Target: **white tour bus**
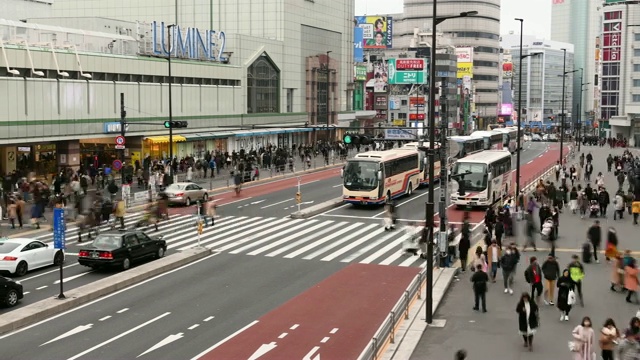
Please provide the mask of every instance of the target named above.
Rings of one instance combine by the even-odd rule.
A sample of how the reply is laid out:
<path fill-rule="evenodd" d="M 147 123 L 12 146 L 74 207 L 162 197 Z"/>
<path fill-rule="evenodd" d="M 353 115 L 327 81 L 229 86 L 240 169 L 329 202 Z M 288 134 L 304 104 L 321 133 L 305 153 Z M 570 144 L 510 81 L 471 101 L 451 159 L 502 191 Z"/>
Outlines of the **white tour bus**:
<path fill-rule="evenodd" d="M 505 128 L 499 128 L 492 131 L 498 132 L 503 134 L 503 148 L 509 150 L 512 154 L 516 152 L 517 146 L 517 127 L 507 127 Z"/>
<path fill-rule="evenodd" d="M 421 165 L 419 151 L 408 149 L 396 149 L 383 151 L 372 151 L 358 154 L 354 157 L 348 160 L 342 171 L 343 183 L 343 202 L 361 205 L 370 205 L 383 204 L 388 201 L 406 194 L 411 195 L 414 189 L 420 185 Z"/>
<path fill-rule="evenodd" d="M 461 159 L 457 160 L 453 167 L 451 175 L 452 179 L 451 202 L 459 207 L 469 206 L 472 207 L 488 207 L 505 198 L 509 193 L 513 178 L 511 153 L 501 150 L 489 150 L 473 154 Z"/>
<path fill-rule="evenodd" d="M 419 186 L 428 186 L 429 184 L 428 174 L 429 170 L 428 158 L 425 151 L 420 150 L 418 142 L 411 142 L 403 145 L 403 147 L 399 150 L 406 150 L 406 149 L 418 151 L 420 159 L 420 182 Z M 434 180 L 439 182 L 441 166 L 440 160 L 436 160 L 434 166 Z M 429 148 L 431 142 L 423 142 L 423 148 Z M 439 143 L 434 143 L 434 147 L 437 151 L 440 147 Z"/>
<path fill-rule="evenodd" d="M 469 135 L 474 138 L 484 138 L 484 150 L 502 150 L 504 142 L 504 137 L 502 133 L 495 130 L 490 131 L 475 131 Z"/>

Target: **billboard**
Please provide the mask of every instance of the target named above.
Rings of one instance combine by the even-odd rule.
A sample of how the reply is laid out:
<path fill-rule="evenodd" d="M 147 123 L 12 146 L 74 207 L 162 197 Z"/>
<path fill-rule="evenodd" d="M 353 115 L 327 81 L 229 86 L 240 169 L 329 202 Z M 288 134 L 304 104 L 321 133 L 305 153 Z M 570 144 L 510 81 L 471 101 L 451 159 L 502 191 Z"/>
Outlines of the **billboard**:
<path fill-rule="evenodd" d="M 364 37 L 363 38 L 364 31 L 363 29 L 359 27 L 355 27 L 354 30 L 354 62 L 356 63 L 360 63 L 364 62 L 364 51 L 363 47 Z"/>
<path fill-rule="evenodd" d="M 355 20 L 357 27 L 362 28 L 363 32 L 363 39 L 362 41 L 363 49 L 383 49 L 392 48 L 393 24 L 393 18 L 384 16 L 356 16 Z"/>
<path fill-rule="evenodd" d="M 387 95 L 385 94 L 380 95 L 376 94 L 374 97 L 374 109 L 377 110 L 385 110 L 388 108 Z"/>
<path fill-rule="evenodd" d="M 502 67 L 502 75 L 504 79 L 508 79 L 513 77 L 513 63 L 509 62 L 503 62 Z"/>
<path fill-rule="evenodd" d="M 457 57 L 457 62 L 460 63 L 473 63 L 473 47 L 460 47 L 455 50 Z"/>
<path fill-rule="evenodd" d="M 383 61 L 375 63 L 373 66 L 374 68 L 374 92 L 387 92 L 388 84 L 388 78 L 387 67 Z"/>
<path fill-rule="evenodd" d="M 473 64 L 470 62 L 458 62 L 457 65 L 457 78 L 461 79 L 462 78 L 466 76 L 471 77 L 473 77 Z"/>
<path fill-rule="evenodd" d="M 366 66 L 355 66 L 355 72 L 354 70 L 355 76 L 355 81 L 366 81 L 367 79 L 367 70 Z"/>
<path fill-rule="evenodd" d="M 424 59 L 392 59 L 394 58 L 388 60 L 389 82 L 391 84 L 425 84 L 428 77 L 427 70 L 427 66 L 424 62 Z M 411 66 L 419 68 L 421 65 L 423 69 L 417 70 L 402 70 L 398 69 L 398 61 L 400 64 L 401 68 L 411 68 Z"/>
<path fill-rule="evenodd" d="M 503 103 L 502 105 L 501 103 L 501 108 L 500 115 L 507 116 L 511 116 L 513 113 L 513 104 L 507 103 L 508 104 Z"/>

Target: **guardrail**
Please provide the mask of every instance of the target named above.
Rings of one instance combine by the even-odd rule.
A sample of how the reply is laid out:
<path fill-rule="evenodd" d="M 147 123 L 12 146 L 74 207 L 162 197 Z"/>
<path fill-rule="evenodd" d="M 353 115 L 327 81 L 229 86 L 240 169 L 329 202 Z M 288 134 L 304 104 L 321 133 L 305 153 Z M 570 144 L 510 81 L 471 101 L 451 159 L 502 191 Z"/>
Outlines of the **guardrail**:
<path fill-rule="evenodd" d="M 426 269 L 422 269 L 420 273 L 414 278 L 410 284 L 381 325 L 375 335 L 360 355 L 359 360 L 364 360 L 377 359 L 388 341 L 393 344 L 395 340 L 396 329 L 401 322 L 409 319 L 409 310 L 414 298 L 421 299 L 421 292 L 422 288 L 426 282 Z"/>
<path fill-rule="evenodd" d="M 415 297 L 421 299 L 421 288 L 426 285 L 426 269 L 422 269 L 420 273 L 415 277 L 381 325 L 359 358 L 359 360 L 374 360 L 379 358 L 387 342 L 395 343 L 396 329 L 402 321 L 409 319 L 409 308 Z M 527 184 L 523 189 L 527 193 L 526 189 L 534 189 L 539 179 L 543 179 L 554 173 L 554 164 L 548 168 L 540 171 L 535 175 L 527 180 Z M 573 159 L 575 156 L 575 148 L 570 145 L 570 151 L 565 155 L 564 160 Z M 434 250 L 434 264 L 439 265 L 438 252 Z M 505 205 L 512 201 L 513 194 L 505 201 Z M 438 232 L 434 230 L 434 240 L 437 240 Z"/>

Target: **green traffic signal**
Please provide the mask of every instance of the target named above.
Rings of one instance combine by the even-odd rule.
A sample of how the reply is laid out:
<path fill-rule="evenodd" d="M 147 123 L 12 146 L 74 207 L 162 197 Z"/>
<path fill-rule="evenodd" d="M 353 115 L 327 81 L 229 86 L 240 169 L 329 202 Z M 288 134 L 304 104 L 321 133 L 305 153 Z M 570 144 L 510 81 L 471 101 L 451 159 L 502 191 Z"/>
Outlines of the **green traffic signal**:
<path fill-rule="evenodd" d="M 346 144 L 351 144 L 352 142 L 352 140 L 351 135 L 347 134 L 343 136 L 343 142 Z"/>
<path fill-rule="evenodd" d="M 171 128 L 171 122 L 169 121 L 165 121 L 164 123 L 164 127 L 167 128 Z"/>

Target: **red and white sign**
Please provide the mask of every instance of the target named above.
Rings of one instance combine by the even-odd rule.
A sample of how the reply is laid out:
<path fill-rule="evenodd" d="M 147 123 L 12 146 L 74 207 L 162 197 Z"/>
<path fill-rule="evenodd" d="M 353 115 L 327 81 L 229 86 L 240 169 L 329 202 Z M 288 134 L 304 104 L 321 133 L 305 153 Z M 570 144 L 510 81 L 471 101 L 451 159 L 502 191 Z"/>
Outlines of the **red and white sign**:
<path fill-rule="evenodd" d="M 425 114 L 423 113 L 409 113 L 409 120 L 424 120 L 425 118 Z"/>
<path fill-rule="evenodd" d="M 125 145 L 125 138 L 122 136 L 116 136 L 115 139 L 115 144 L 118 145 Z"/>
<path fill-rule="evenodd" d="M 457 62 L 460 63 L 472 63 L 473 61 L 473 48 L 471 47 L 459 47 L 461 48 L 456 48 Z"/>
<path fill-rule="evenodd" d="M 424 68 L 424 59 L 396 59 L 396 70 L 423 70 Z"/>

